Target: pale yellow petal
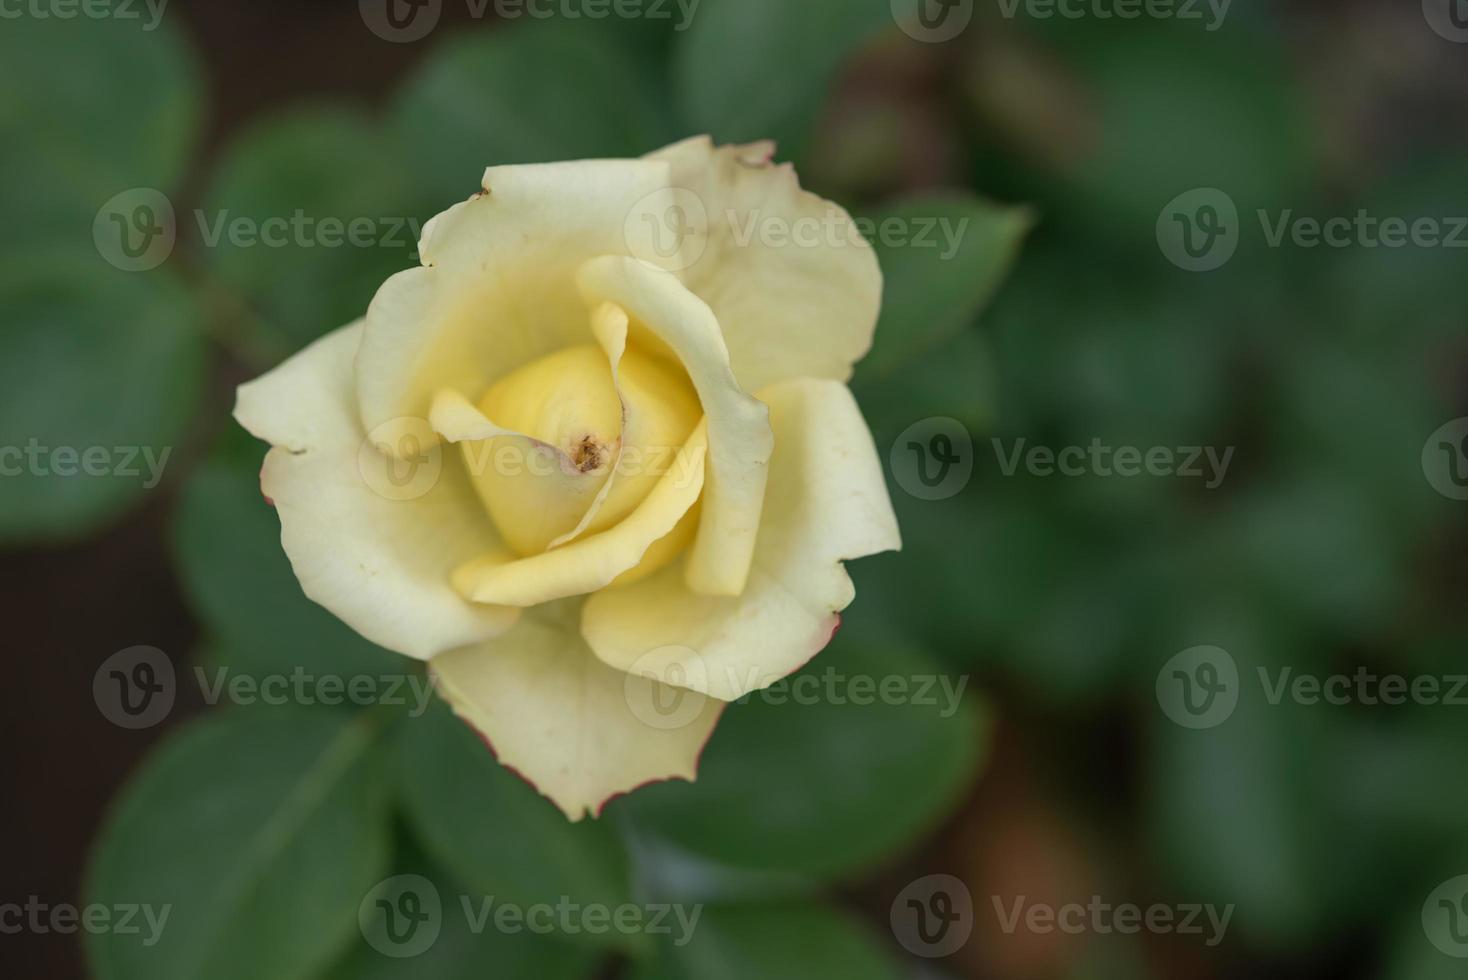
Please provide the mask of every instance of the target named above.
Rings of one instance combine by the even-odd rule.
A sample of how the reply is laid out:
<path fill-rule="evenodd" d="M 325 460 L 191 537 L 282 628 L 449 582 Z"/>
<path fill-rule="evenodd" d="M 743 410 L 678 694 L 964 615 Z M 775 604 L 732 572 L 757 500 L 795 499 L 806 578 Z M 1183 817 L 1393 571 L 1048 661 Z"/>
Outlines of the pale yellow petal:
<path fill-rule="evenodd" d="M 582 631 L 597 656 L 614 668 L 650 670 L 661 679 L 729 701 L 761 688 L 799 669 L 827 644 L 855 590 L 841 562 L 900 547 L 900 539 L 875 446 L 851 394 L 840 382 L 810 379 L 780 383 L 758 393 L 770 408 L 775 440 L 764 517 L 747 590 L 740 597 L 702 597 L 686 587 L 676 564 L 634 584 L 605 590 L 587 600 L 583 613 Z"/>
<path fill-rule="evenodd" d="M 499 638 L 439 656 L 430 664 L 440 691 L 457 713 L 485 737 L 502 763 L 518 772 L 573 820 L 597 814 L 609 799 L 654 781 L 694 778 L 700 754 L 721 713 L 721 702 L 608 667 L 595 658 L 576 630 L 576 603 L 564 603 L 528 611 L 514 629 Z"/>
<path fill-rule="evenodd" d="M 423 266 L 396 274 L 381 287 L 368 309 L 366 332 L 358 359 L 358 396 L 363 423 L 371 431 L 398 418 L 426 418 L 434 394 L 448 387 L 473 400 L 496 380 L 529 361 L 569 346 L 591 342 L 586 309 L 573 288 L 574 273 L 587 259 L 603 254 L 629 254 L 627 218 L 639 201 L 666 189 L 669 165 L 651 161 L 577 161 L 536 165 L 493 167 L 484 172 L 482 192 L 439 215 L 426 227 L 420 249 Z"/>
<path fill-rule="evenodd" d="M 384 457 L 358 423 L 353 390 L 353 359 L 363 332 L 356 323 L 318 341 L 263 377 L 240 387 L 235 416 L 246 429 L 273 444 L 261 473 L 262 490 L 274 503 L 282 524 L 282 543 L 305 593 L 374 643 L 420 659 L 499 634 L 517 619 L 518 610 L 468 603 L 450 586 L 449 573 L 466 559 L 501 546 L 465 478 L 432 450 L 410 463 Z"/>
<path fill-rule="evenodd" d="M 656 542 L 674 532 L 703 489 L 707 442 L 706 427 L 700 424 L 653 490 L 631 515 L 608 530 L 581 538 L 542 554 L 509 560 L 501 553 L 478 557 L 455 570 L 452 583 L 467 597 L 477 602 L 528 607 L 568 597 L 583 595 L 601 589 L 640 564 Z M 658 551 L 653 557 L 667 562 L 672 556 Z"/>
<path fill-rule="evenodd" d="M 583 471 L 558 447 L 498 425 L 459 393 L 447 389 L 436 396 L 430 413 L 431 426 L 445 441 L 458 445 L 460 459 L 456 461 L 468 474 L 484 508 L 514 552 L 521 555 L 539 554 L 548 544 L 581 521 L 609 479 L 609 465 Z"/>
<path fill-rule="evenodd" d="M 702 405 L 708 428 L 708 471 L 698 534 L 685 565 L 690 588 L 711 595 L 738 595 L 744 588 L 758 532 L 772 441 L 766 406 L 740 389 L 730 366 L 718 323 L 709 307 L 685 288 L 674 275 L 637 259 L 609 256 L 587 262 L 578 275 L 578 283 L 589 304 L 613 302 L 632 317 L 633 341 L 654 350 L 662 348 L 684 366 Z"/>
<path fill-rule="evenodd" d="M 686 199 L 677 214 L 692 215 L 680 274 L 686 284 L 711 306 L 721 325 L 734 370 L 745 390 L 754 391 L 781 380 L 799 377 L 849 379 L 853 365 L 870 350 L 880 307 L 883 281 L 875 254 L 844 209 L 802 189 L 792 166 L 771 164 L 772 143 L 715 148 L 707 136 L 672 145 L 648 157 L 670 163 L 675 193 Z"/>

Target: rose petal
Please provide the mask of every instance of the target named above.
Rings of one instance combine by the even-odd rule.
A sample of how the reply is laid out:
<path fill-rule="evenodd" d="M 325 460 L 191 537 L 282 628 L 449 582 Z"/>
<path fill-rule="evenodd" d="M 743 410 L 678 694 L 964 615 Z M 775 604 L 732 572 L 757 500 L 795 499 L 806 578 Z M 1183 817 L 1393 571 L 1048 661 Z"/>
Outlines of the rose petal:
<path fill-rule="evenodd" d="M 735 374 L 746 391 L 754 391 L 781 380 L 800 376 L 849 380 L 853 366 L 871 347 L 881 301 L 882 275 L 874 252 L 844 209 L 802 189 L 791 165 L 772 165 L 773 143 L 715 147 L 707 136 L 685 140 L 648 156 L 672 164 L 672 185 L 695 197 L 681 211 L 697 211 L 695 225 L 707 234 L 690 236 L 699 246 L 696 261 L 680 272 L 683 281 L 711 307 L 723 330 Z"/>
<path fill-rule="evenodd" d="M 586 309 L 575 293 L 572 276 L 582 263 L 597 255 L 630 253 L 628 217 L 640 201 L 667 191 L 667 163 L 624 160 L 571 162 L 488 168 L 483 178 L 483 192 L 435 217 L 425 229 L 420 247 L 423 266 L 396 274 L 381 287 L 368 310 L 366 332 L 358 358 L 358 399 L 365 428 L 373 431 L 397 418 L 426 418 L 433 396 L 444 387 L 456 390 L 473 401 L 492 383 L 522 364 L 565 347 L 592 342 Z"/>
<path fill-rule="evenodd" d="M 261 473 L 262 490 L 274 503 L 282 524 L 282 543 L 305 593 L 374 643 L 419 659 L 500 634 L 517 619 L 518 610 L 467 603 L 449 584 L 450 570 L 472 557 L 501 546 L 458 467 L 442 467 L 435 480 L 431 455 L 409 485 L 398 489 L 391 481 L 378 482 L 389 462 L 371 446 L 356 417 L 352 364 L 364 329 L 360 321 L 320 339 L 268 374 L 240 387 L 234 417 L 254 435 L 273 443 Z"/>
<path fill-rule="evenodd" d="M 598 657 L 610 666 L 628 670 L 635 664 L 663 680 L 728 701 L 768 685 L 800 668 L 825 646 L 855 592 L 841 561 L 900 548 L 900 538 L 873 440 L 849 391 L 840 382 L 806 379 L 781 383 L 758 393 L 769 406 L 777 446 L 770 466 L 765 515 L 748 587 L 741 597 L 703 597 L 686 588 L 676 564 L 638 583 L 607 590 L 589 598 L 583 610 L 582 632 Z"/>
<path fill-rule="evenodd" d="M 476 558 L 454 571 L 453 583 L 462 594 L 476 602 L 526 607 L 597 591 L 640 564 L 654 543 L 672 533 L 703 491 L 707 432 L 705 425 L 700 424 L 656 486 L 631 515 L 605 531 L 582 538 L 558 548 L 525 558 L 507 559 L 503 552 Z"/>
<path fill-rule="evenodd" d="M 502 763 L 516 770 L 574 820 L 597 813 L 609 799 L 647 783 L 674 778 L 694 779 L 699 756 L 723 708 L 720 702 L 607 667 L 594 657 L 576 630 L 576 603 L 558 603 L 527 612 L 514 629 L 497 639 L 436 657 L 431 664 L 439 689 L 456 712 L 488 740 Z"/>
<path fill-rule="evenodd" d="M 708 306 L 683 286 L 675 275 L 633 258 L 607 256 L 585 263 L 576 280 L 588 303 L 612 302 L 630 314 L 635 329 L 652 334 L 647 343 L 662 345 L 683 364 L 697 392 L 707 418 L 709 455 L 708 472 L 698 534 L 685 567 L 689 587 L 709 595 L 737 595 L 744 589 L 759 527 L 769 458 L 773 443 L 766 407 L 740 389 L 731 368 L 717 322 Z"/>

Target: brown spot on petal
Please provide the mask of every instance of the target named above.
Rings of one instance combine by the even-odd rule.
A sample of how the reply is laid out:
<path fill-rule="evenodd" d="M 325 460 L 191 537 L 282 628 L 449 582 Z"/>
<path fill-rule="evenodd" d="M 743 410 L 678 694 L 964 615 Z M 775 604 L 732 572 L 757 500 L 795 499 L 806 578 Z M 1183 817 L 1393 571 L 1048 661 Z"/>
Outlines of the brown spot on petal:
<path fill-rule="evenodd" d="M 572 447 L 570 456 L 573 464 L 580 473 L 587 473 L 599 469 L 604 463 L 607 453 L 607 447 L 603 446 L 593 435 L 586 435 Z"/>

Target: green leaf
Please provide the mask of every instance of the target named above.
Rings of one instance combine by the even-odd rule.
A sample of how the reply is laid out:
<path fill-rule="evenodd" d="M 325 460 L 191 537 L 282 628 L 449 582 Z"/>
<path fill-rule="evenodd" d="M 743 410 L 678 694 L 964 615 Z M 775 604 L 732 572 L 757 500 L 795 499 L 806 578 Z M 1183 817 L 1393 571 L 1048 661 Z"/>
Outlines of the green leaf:
<path fill-rule="evenodd" d="M 373 718 L 302 712 L 261 714 L 227 712 L 208 717 L 171 739 L 150 759 L 123 794 L 102 836 L 90 873 L 88 900 L 105 906 L 136 905 L 168 910 L 168 918 L 152 946 L 148 936 L 111 931 L 89 935 L 92 966 L 100 980 L 243 980 L 308 978 L 326 966 L 355 932 L 358 905 L 389 866 L 389 826 L 385 785 L 371 755 L 378 737 Z"/>
<path fill-rule="evenodd" d="M 946 814 L 975 774 L 988 732 L 972 702 L 951 699 L 941 681 L 956 691 L 957 679 L 943 676 L 934 664 L 897 646 L 868 648 L 842 638 L 800 674 L 727 710 L 702 759 L 697 782 L 650 785 L 612 805 L 629 814 L 637 825 L 697 854 L 734 866 L 833 876 L 853 874 L 907 846 Z M 879 696 L 863 685 L 906 684 L 907 695 Z"/>
<path fill-rule="evenodd" d="M 381 283 L 393 273 L 415 264 L 420 227 L 429 216 L 414 211 L 413 181 L 390 136 L 353 110 L 325 105 L 293 110 L 255 125 L 229 145 L 205 196 L 206 204 L 188 230 L 219 283 L 243 296 L 265 325 L 267 353 L 280 358 L 335 328 L 362 317 Z"/>
<path fill-rule="evenodd" d="M 434 210 L 441 210 L 477 191 L 486 166 L 607 157 L 638 157 L 676 139 L 654 81 L 646 77 L 634 54 L 589 25 L 549 22 L 456 36 L 439 47 L 399 94 L 391 112 L 392 126 L 413 166 L 414 178 Z"/>
<path fill-rule="evenodd" d="M 979 315 L 1005 280 L 1035 216 L 1026 208 L 1000 205 L 969 196 L 914 198 L 859 217 L 858 222 L 877 251 L 885 281 L 882 313 L 872 351 L 859 367 L 859 378 L 881 376 L 955 338 Z"/>
<path fill-rule="evenodd" d="M 526 905 L 563 899 L 614 906 L 631 901 L 628 862 L 623 846 L 608 824 L 591 820 L 574 824 L 509 770 L 499 764 L 486 744 L 441 703 L 423 716 L 404 721 L 396 747 L 397 771 L 410 824 L 427 852 L 476 890 Z M 627 938 L 611 934 L 592 938 L 615 942 Z"/>
<path fill-rule="evenodd" d="M 782 980 L 895 980 L 903 975 L 889 954 L 865 926 L 844 913 L 822 905 L 803 903 L 778 904 L 706 906 L 685 945 L 676 945 L 677 935 L 659 945 L 657 957 L 639 965 L 633 974 L 634 980 Z"/>
<path fill-rule="evenodd" d="M 991 427 L 998 411 L 996 368 L 989 342 L 978 330 L 968 329 L 936 347 L 930 355 L 889 375 L 875 376 L 859 367 L 852 386 L 882 456 L 889 454 L 896 439 L 909 427 L 923 419 L 938 417 L 957 419 L 974 435 Z"/>
<path fill-rule="evenodd" d="M 261 494 L 258 480 L 259 460 L 264 451 L 256 445 L 243 463 L 216 459 L 198 467 L 186 485 L 175 520 L 174 545 L 180 576 L 196 610 L 222 650 L 218 663 L 245 673 L 289 675 L 298 668 L 315 675 L 401 674 L 421 669 L 413 662 L 373 645 L 305 596 L 281 547 L 279 519 Z"/>
<path fill-rule="evenodd" d="M 182 288 L 161 269 L 142 276 L 109 269 L 93 251 L 86 260 L 9 265 L 0 276 L 0 307 L 6 311 L 0 330 L 0 446 L 7 447 L 0 459 L 0 541 L 75 538 L 91 532 L 164 480 L 176 460 L 201 387 L 204 361 L 203 342 L 195 331 L 195 312 Z"/>
<path fill-rule="evenodd" d="M 1154 250 L 1158 214 L 1173 197 L 1196 188 L 1217 188 L 1232 197 L 1245 224 L 1241 255 L 1264 253 L 1263 237 L 1252 223 L 1255 209 L 1287 206 L 1297 201 L 1308 178 L 1315 134 L 1299 88 L 1292 81 L 1278 33 L 1269 29 L 1202 32 L 1193 25 L 1137 22 L 1103 24 L 1093 19 L 1087 30 L 1066 32 L 1077 84 L 1094 107 L 1090 120 L 1095 138 L 1085 152 L 1070 155 L 1068 172 L 1060 176 L 1069 191 L 1057 214 L 1086 219 L 1111 247 L 1126 243 Z M 1055 23 L 1057 40 L 1067 24 Z"/>
<path fill-rule="evenodd" d="M 418 876 L 418 887 L 431 888 L 439 900 L 438 933 L 428 948 L 411 956 L 390 944 L 381 948 L 373 946 L 364 934 L 357 937 L 350 950 L 321 980 L 483 980 L 495 977 L 567 980 L 590 977 L 602 954 L 590 945 L 570 943 L 527 930 L 508 932 L 496 928 L 492 915 L 482 923 L 470 917 L 462 901 L 467 898 L 476 916 L 486 896 L 472 894 L 457 878 L 410 850 L 410 854 L 395 861 L 395 874 Z M 383 934 L 372 934 L 381 943 Z"/>
<path fill-rule="evenodd" d="M 797 4 L 778 0 L 703 0 L 689 29 L 676 42 L 674 60 L 674 88 L 681 95 L 683 115 L 696 131 L 710 132 L 717 142 L 743 142 L 771 138 L 780 142 L 785 159 L 800 159 L 837 71 L 851 52 L 885 27 L 896 29 L 888 0 L 803 0 Z"/>
<path fill-rule="evenodd" d="M 84 17 L 8 17 L 0 34 L 0 60 L 13 80 L 25 80 L 0 91 L 0 179 L 11 190 L 0 209 L 8 228 L 26 228 L 26 234 L 9 236 L 0 253 L 57 240 L 79 253 L 90 253 L 92 217 L 110 197 L 134 187 L 149 187 L 166 191 L 177 186 L 197 137 L 201 118 L 199 69 L 192 54 L 170 21 L 150 24 L 152 15 L 144 4 L 127 4 L 138 19 Z"/>

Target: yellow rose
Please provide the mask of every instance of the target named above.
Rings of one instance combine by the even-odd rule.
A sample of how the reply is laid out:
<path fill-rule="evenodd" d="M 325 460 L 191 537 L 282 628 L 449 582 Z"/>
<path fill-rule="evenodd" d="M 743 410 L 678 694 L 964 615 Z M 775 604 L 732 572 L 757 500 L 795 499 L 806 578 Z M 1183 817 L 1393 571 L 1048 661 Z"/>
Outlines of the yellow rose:
<path fill-rule="evenodd" d="M 791 166 L 771 164 L 772 144 L 716 148 L 702 137 L 635 159 L 489 168 L 478 194 L 434 218 L 423 230 L 420 265 L 388 279 L 360 321 L 335 331 L 239 391 L 235 418 L 271 446 L 260 478 L 282 521 L 282 542 L 305 593 L 376 644 L 428 662 L 442 694 L 497 752 L 574 820 L 645 782 L 692 776 L 723 705 L 798 670 L 827 644 L 855 590 L 841 563 L 901 545 L 873 441 L 845 382 L 872 342 L 882 284 L 876 257 L 842 209 L 802 190 Z"/>

